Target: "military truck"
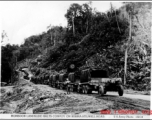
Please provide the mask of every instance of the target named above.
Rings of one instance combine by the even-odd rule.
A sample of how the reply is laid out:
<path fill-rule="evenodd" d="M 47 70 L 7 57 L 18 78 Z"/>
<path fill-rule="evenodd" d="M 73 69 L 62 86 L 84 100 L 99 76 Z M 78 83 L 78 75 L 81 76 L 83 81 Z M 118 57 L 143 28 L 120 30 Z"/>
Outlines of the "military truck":
<path fill-rule="evenodd" d="M 43 79 L 44 83 L 42 84 L 49 85 L 49 73 L 45 73 L 44 76 L 44 81 Z"/>
<path fill-rule="evenodd" d="M 59 87 L 58 86 L 59 74 L 54 74 L 52 77 L 52 82 L 51 80 L 52 85 L 51 86 L 55 88 Z"/>
<path fill-rule="evenodd" d="M 51 86 L 52 88 L 53 84 L 53 76 L 52 73 L 49 77 L 49 86 Z"/>
<path fill-rule="evenodd" d="M 59 74 L 58 88 L 61 89 L 66 89 L 67 85 L 66 81 L 68 77 L 68 74 L 66 73 L 63 73 Z"/>
<path fill-rule="evenodd" d="M 77 72 L 73 72 L 69 73 L 68 78 L 70 82 L 71 83 L 69 83 L 71 87 L 70 86 L 70 91 L 73 92 L 79 92 L 78 89 L 79 84 L 81 83 L 80 76 L 80 71 L 75 71 Z"/>
<path fill-rule="evenodd" d="M 99 68 L 85 68 L 87 69 L 79 70 L 74 72 L 70 72 L 68 76 L 69 80 L 71 81 L 70 83 L 71 87 L 70 89 L 71 91 L 75 91 L 79 93 L 87 94 L 91 94 L 93 90 L 94 91 L 97 91 L 102 97 L 108 91 L 117 91 L 120 97 L 121 96 L 123 95 L 123 87 L 121 78 L 109 78 L 108 72 Z"/>
<path fill-rule="evenodd" d="M 108 72 L 105 70 L 103 70 L 99 68 L 92 68 L 94 69 L 90 68 L 92 69 L 86 69 L 81 71 L 80 80 L 80 82 L 77 87 L 77 90 L 79 93 L 88 94 L 92 93 L 92 91 L 98 91 L 98 93 L 102 96 L 108 91 L 117 91 L 120 97 L 121 96 L 123 95 L 123 87 L 121 78 L 109 78 L 108 76 Z"/>
<path fill-rule="evenodd" d="M 59 75 L 59 81 L 61 90 L 62 89 L 66 89 L 68 83 L 69 84 L 70 84 L 71 88 L 70 86 L 70 91 L 73 92 L 75 91 L 75 85 L 76 85 L 78 84 L 74 82 L 77 80 L 74 80 L 78 77 L 75 76 L 75 72 L 76 73 L 78 69 L 76 65 L 74 63 L 70 63 L 72 64 L 69 64 L 66 72 Z M 70 80 L 70 83 L 69 82 Z"/>

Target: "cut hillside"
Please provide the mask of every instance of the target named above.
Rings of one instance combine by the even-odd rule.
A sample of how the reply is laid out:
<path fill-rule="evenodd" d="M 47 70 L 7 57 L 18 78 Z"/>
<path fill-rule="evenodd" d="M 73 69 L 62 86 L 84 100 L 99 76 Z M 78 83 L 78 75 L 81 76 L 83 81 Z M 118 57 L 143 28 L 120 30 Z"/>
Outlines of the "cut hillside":
<path fill-rule="evenodd" d="M 111 4 L 111 9 L 104 13 L 100 13 L 92 8 L 90 3 L 86 3 L 81 5 L 75 3 L 71 4 L 65 15 L 68 23 L 68 27 L 57 26 L 53 26 L 49 28 L 47 32 L 43 32 L 42 34 L 38 35 L 34 35 L 26 39 L 24 44 L 22 44 L 19 48 L 15 48 L 16 52 L 12 53 L 12 59 L 7 57 L 4 59 L 7 55 L 3 54 L 3 58 L 2 62 L 6 63 L 6 59 L 13 61 L 17 59 L 17 63 L 18 67 L 24 66 L 25 60 L 29 60 L 30 65 L 27 66 L 36 71 L 37 76 L 43 76 L 43 71 L 47 70 L 59 72 L 64 69 L 67 69 L 70 64 L 75 64 L 78 68 L 89 65 L 90 66 L 98 66 L 102 69 L 107 69 L 109 73 L 110 77 L 119 77 L 124 78 L 125 51 L 128 50 L 127 66 L 126 83 L 125 87 L 130 89 L 144 91 L 142 90 L 150 91 L 150 75 L 151 65 L 150 61 L 151 49 L 150 33 L 151 21 L 151 3 L 145 2 L 129 2 L 124 4 L 124 6 L 119 9 L 115 9 Z M 130 22 L 130 17 L 132 23 L 131 32 L 132 38 L 133 39 L 129 40 Z M 3 66 L 1 71 L 6 71 Z M 74 16 L 74 25 L 72 20 Z M 71 14 L 75 11 L 75 15 Z M 17 56 L 17 58 L 13 58 L 13 56 Z M 2 75 L 4 74 L 7 72 L 3 72 Z M 41 58 L 37 57 L 41 55 Z"/>
<path fill-rule="evenodd" d="M 95 19 L 89 24 L 93 26 L 87 34 L 83 34 L 77 31 L 74 37 L 71 29 L 66 34 L 63 40 L 61 39 L 52 46 L 45 49 L 45 54 L 43 51 L 43 59 L 39 67 L 44 68 L 55 70 L 59 72 L 63 69 L 67 69 L 70 64 L 74 63 L 78 67 L 87 66 L 85 65 L 94 66 L 99 66 L 103 69 L 106 68 L 109 72 L 110 77 L 119 77 L 123 78 L 124 74 L 124 63 L 125 51 L 128 40 L 129 32 L 129 24 L 128 13 L 127 9 L 129 4 L 131 6 L 133 11 L 132 24 L 133 24 L 132 31 L 133 39 L 128 52 L 128 72 L 127 83 L 126 87 L 136 90 L 142 90 L 144 89 L 149 90 L 150 88 L 149 84 L 150 82 L 150 40 L 150 19 L 143 19 L 150 17 L 150 11 L 151 5 L 144 3 L 128 3 L 118 10 L 111 8 L 113 12 L 109 11 L 106 14 L 97 12 L 92 14 L 92 19 Z M 79 23 L 76 27 L 79 29 Z M 47 32 L 48 34 L 52 29 Z M 143 85 L 144 82 L 144 87 Z"/>

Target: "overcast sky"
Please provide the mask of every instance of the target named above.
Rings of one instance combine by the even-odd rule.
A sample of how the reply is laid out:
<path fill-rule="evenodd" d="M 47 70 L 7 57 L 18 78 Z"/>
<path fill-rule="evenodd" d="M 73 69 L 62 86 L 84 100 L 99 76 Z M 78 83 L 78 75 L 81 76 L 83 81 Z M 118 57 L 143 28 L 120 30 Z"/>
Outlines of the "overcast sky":
<path fill-rule="evenodd" d="M 46 28 L 51 24 L 52 25 L 59 25 L 66 26 L 67 24 L 66 18 L 63 16 L 65 15 L 68 8 L 69 8 L 70 4 L 75 3 L 82 4 L 87 2 L 89 1 L 0 1 L 0 17 L 2 17 L 1 21 L 2 20 L 0 27 L 1 29 L 6 31 L 7 34 L 9 39 L 9 43 L 14 44 L 20 44 L 24 42 L 24 39 L 32 35 L 35 35 L 43 32 L 47 30 Z M 92 7 L 97 9 L 98 11 L 103 12 L 107 11 L 110 7 L 110 2 L 93 1 L 92 3 Z M 122 4 L 122 2 L 112 2 L 112 3 L 115 8 L 119 8 Z"/>

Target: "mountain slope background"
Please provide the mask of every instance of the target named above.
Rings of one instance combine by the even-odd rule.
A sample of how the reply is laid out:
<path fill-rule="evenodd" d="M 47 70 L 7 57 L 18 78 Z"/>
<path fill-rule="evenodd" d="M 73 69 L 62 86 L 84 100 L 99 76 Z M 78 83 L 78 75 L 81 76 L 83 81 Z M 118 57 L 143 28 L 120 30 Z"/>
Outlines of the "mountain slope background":
<path fill-rule="evenodd" d="M 143 91 L 144 90 L 150 90 L 150 74 L 151 64 L 150 60 L 151 52 L 151 13 L 151 3 L 145 2 L 126 2 L 120 9 L 116 9 L 111 5 L 111 9 L 104 13 L 99 12 L 91 7 L 91 3 L 86 3 L 82 5 L 75 3 L 70 6 L 65 15 L 68 23 L 68 27 L 56 26 L 49 26 L 47 32 L 43 32 L 42 34 L 30 36 L 30 37 L 25 39 L 25 43 L 20 46 L 14 45 L 10 45 L 2 46 L 2 75 L 1 79 L 3 82 L 12 83 L 17 80 L 15 71 L 18 67 L 27 66 L 31 68 L 35 68 L 37 71 L 37 76 L 41 74 L 44 70 L 55 71 L 59 72 L 66 69 L 72 63 L 76 64 L 77 67 L 92 66 L 98 66 L 109 71 L 109 77 L 121 77 L 124 81 L 124 75 L 125 53 L 127 48 L 127 68 L 126 83 L 125 87 L 130 89 Z M 130 30 L 131 28 L 131 39 L 129 39 L 130 35 Z M 130 20 L 132 26 L 130 27 Z"/>

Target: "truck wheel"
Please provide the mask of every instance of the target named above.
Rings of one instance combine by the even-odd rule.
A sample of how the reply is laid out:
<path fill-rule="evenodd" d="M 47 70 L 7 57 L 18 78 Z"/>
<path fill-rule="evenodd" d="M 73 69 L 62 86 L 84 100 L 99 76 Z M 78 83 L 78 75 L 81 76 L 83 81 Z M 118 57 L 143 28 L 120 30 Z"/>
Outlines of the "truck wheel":
<path fill-rule="evenodd" d="M 104 90 L 104 94 L 108 93 L 106 92 L 108 91 Z"/>
<path fill-rule="evenodd" d="M 88 94 L 88 86 L 86 84 L 85 89 L 85 94 Z"/>
<path fill-rule="evenodd" d="M 85 94 L 88 94 L 88 90 L 89 90 L 86 84 L 85 89 Z"/>
<path fill-rule="evenodd" d="M 70 90 L 72 93 L 73 91 L 73 85 L 71 85 Z"/>
<path fill-rule="evenodd" d="M 85 94 L 85 86 L 83 86 L 82 89 L 82 93 Z"/>
<path fill-rule="evenodd" d="M 80 86 L 78 85 L 77 89 L 77 93 L 81 93 Z"/>
<path fill-rule="evenodd" d="M 85 94 L 88 94 L 88 91 L 87 86 L 84 86 L 85 90 Z"/>
<path fill-rule="evenodd" d="M 104 90 L 103 86 L 100 86 L 99 89 L 99 95 L 103 96 L 104 94 Z"/>
<path fill-rule="evenodd" d="M 57 88 L 60 89 L 60 86 L 58 82 L 57 84 Z"/>
<path fill-rule="evenodd" d="M 92 90 L 90 89 L 89 88 L 88 94 L 92 94 Z"/>
<path fill-rule="evenodd" d="M 123 86 L 121 85 L 119 86 L 118 87 L 118 92 L 119 96 L 123 96 Z"/>
<path fill-rule="evenodd" d="M 62 85 L 60 85 L 60 89 L 62 90 Z"/>
<path fill-rule="evenodd" d="M 92 92 L 92 91 L 88 85 L 86 87 L 86 94 L 91 94 Z"/>
<path fill-rule="evenodd" d="M 72 84 L 72 92 L 74 92 L 74 86 Z"/>

